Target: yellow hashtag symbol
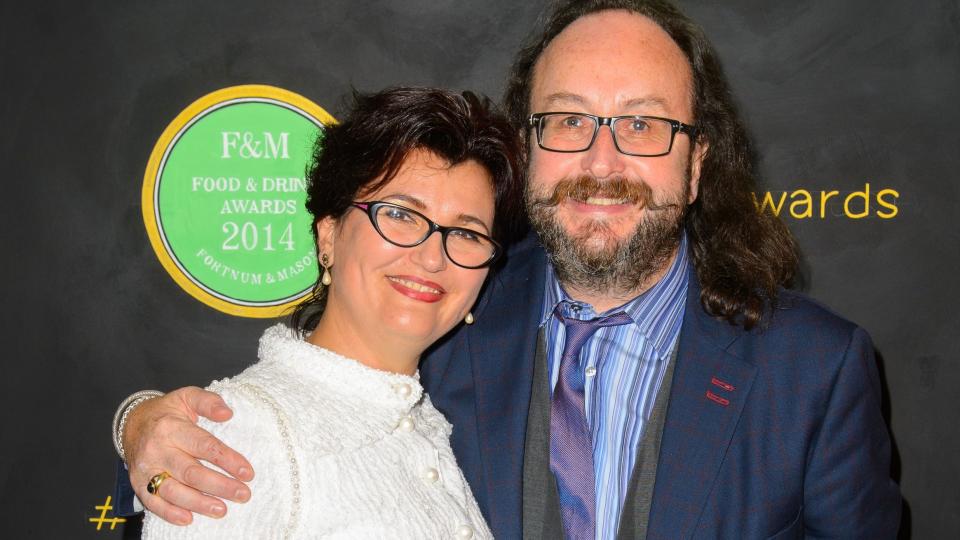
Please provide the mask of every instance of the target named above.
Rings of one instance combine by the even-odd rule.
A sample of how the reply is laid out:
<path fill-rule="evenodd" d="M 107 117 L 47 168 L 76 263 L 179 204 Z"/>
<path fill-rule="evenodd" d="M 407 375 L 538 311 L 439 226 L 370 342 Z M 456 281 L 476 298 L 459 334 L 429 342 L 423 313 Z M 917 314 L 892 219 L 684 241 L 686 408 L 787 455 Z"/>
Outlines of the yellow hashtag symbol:
<path fill-rule="evenodd" d="M 106 516 L 108 511 L 112 510 L 111 501 L 112 497 L 108 495 L 103 505 L 94 506 L 96 509 L 101 511 L 99 518 L 89 518 L 89 522 L 96 523 L 98 532 L 104 524 L 110 524 L 110 530 L 114 530 L 118 523 L 125 523 L 127 519 L 118 517 L 107 518 Z"/>

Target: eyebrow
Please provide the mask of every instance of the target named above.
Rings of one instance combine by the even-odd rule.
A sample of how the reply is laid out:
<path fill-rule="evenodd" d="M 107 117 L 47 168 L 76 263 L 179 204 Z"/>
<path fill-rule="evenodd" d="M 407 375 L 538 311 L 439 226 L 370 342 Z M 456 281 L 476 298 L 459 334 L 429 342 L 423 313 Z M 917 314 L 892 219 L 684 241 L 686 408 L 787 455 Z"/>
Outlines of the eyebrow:
<path fill-rule="evenodd" d="M 628 109 L 645 106 L 652 106 L 660 109 L 665 110 L 667 106 L 667 100 L 662 97 L 654 95 L 632 98 L 622 103 L 621 106 Z M 553 105 L 559 102 L 563 102 L 570 103 L 586 107 L 586 99 L 582 96 L 578 94 L 567 92 L 557 92 L 547 96 L 546 101 L 547 105 Z"/>
<path fill-rule="evenodd" d="M 421 211 L 426 210 L 426 205 L 419 199 L 415 197 L 405 194 L 399 193 L 398 194 L 394 194 L 383 197 L 385 199 L 396 199 L 405 202 L 412 206 Z"/>
<path fill-rule="evenodd" d="M 386 199 L 399 200 L 414 207 L 419 211 L 424 212 L 427 208 L 425 204 L 419 199 L 410 195 L 401 193 L 387 195 L 382 198 Z M 481 227 L 489 234 L 490 230 L 486 223 L 474 215 L 461 213 L 456 217 L 462 225 L 470 223 L 475 224 Z"/>
<path fill-rule="evenodd" d="M 490 234 L 490 230 L 486 224 L 481 220 L 477 217 L 469 214 L 460 214 L 458 217 L 461 223 L 472 223 L 482 227 L 487 234 Z"/>

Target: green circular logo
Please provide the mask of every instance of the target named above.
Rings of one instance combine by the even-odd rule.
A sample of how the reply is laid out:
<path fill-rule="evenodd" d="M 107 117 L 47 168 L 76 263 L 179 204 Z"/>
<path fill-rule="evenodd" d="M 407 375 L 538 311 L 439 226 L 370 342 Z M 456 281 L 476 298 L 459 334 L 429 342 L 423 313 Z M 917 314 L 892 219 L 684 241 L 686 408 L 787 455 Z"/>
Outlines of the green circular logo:
<path fill-rule="evenodd" d="M 184 290 L 206 304 L 229 314 L 252 317 L 275 317 L 309 293 L 318 275 L 310 218 L 304 207 L 306 188 L 305 172 L 315 140 L 334 119 L 321 108 L 300 95 L 278 88 L 258 85 L 230 87 L 206 95 L 189 106 L 167 128 L 156 145 L 146 171 L 143 190 L 143 213 L 150 241 L 163 266 Z"/>

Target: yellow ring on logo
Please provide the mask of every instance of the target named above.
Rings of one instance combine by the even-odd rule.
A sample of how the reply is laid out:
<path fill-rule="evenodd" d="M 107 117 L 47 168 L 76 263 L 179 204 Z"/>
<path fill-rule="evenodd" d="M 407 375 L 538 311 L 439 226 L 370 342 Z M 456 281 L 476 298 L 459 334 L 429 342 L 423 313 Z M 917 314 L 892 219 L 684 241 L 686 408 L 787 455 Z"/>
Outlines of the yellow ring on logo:
<path fill-rule="evenodd" d="M 264 306 L 247 306 L 229 302 L 217 297 L 200 287 L 182 271 L 168 251 L 162 239 L 156 217 L 154 195 L 161 163 L 170 146 L 181 131 L 197 117 L 203 115 L 210 109 L 229 101 L 248 98 L 260 98 L 272 100 L 296 107 L 324 126 L 335 125 L 337 120 L 322 108 L 305 97 L 284 89 L 267 85 L 241 85 L 224 88 L 207 94 L 193 102 L 176 117 L 164 130 L 153 149 L 146 168 L 142 191 L 142 214 L 151 245 L 165 270 L 183 290 L 204 304 L 227 314 L 253 318 L 277 318 L 301 300 L 309 291 L 283 304 Z"/>

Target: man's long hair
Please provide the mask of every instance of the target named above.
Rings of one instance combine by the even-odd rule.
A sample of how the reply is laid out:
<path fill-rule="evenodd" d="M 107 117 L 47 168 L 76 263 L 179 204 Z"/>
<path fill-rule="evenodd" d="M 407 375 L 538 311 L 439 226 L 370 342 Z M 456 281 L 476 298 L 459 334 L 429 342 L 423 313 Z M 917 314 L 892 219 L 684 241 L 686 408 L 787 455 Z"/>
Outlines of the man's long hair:
<path fill-rule="evenodd" d="M 754 156 L 750 142 L 733 100 L 717 54 L 699 26 L 668 2 L 659 0 L 568 0 L 556 5 L 547 18 L 543 30 L 517 56 L 504 98 L 505 107 L 511 120 L 518 129 L 524 129 L 530 112 L 530 91 L 534 67 L 542 52 L 563 29 L 582 16 L 606 10 L 625 10 L 648 17 L 665 30 L 685 54 L 693 73 L 694 122 L 699 128 L 698 141 L 709 145 L 701 169 L 698 198 L 688 209 L 684 224 L 691 248 L 691 256 L 701 287 L 701 303 L 706 312 L 749 329 L 761 321 L 765 312 L 774 308 L 780 287 L 790 286 L 798 264 L 797 248 L 786 226 L 775 216 L 757 209 L 754 196 L 757 185 L 753 166 Z"/>

